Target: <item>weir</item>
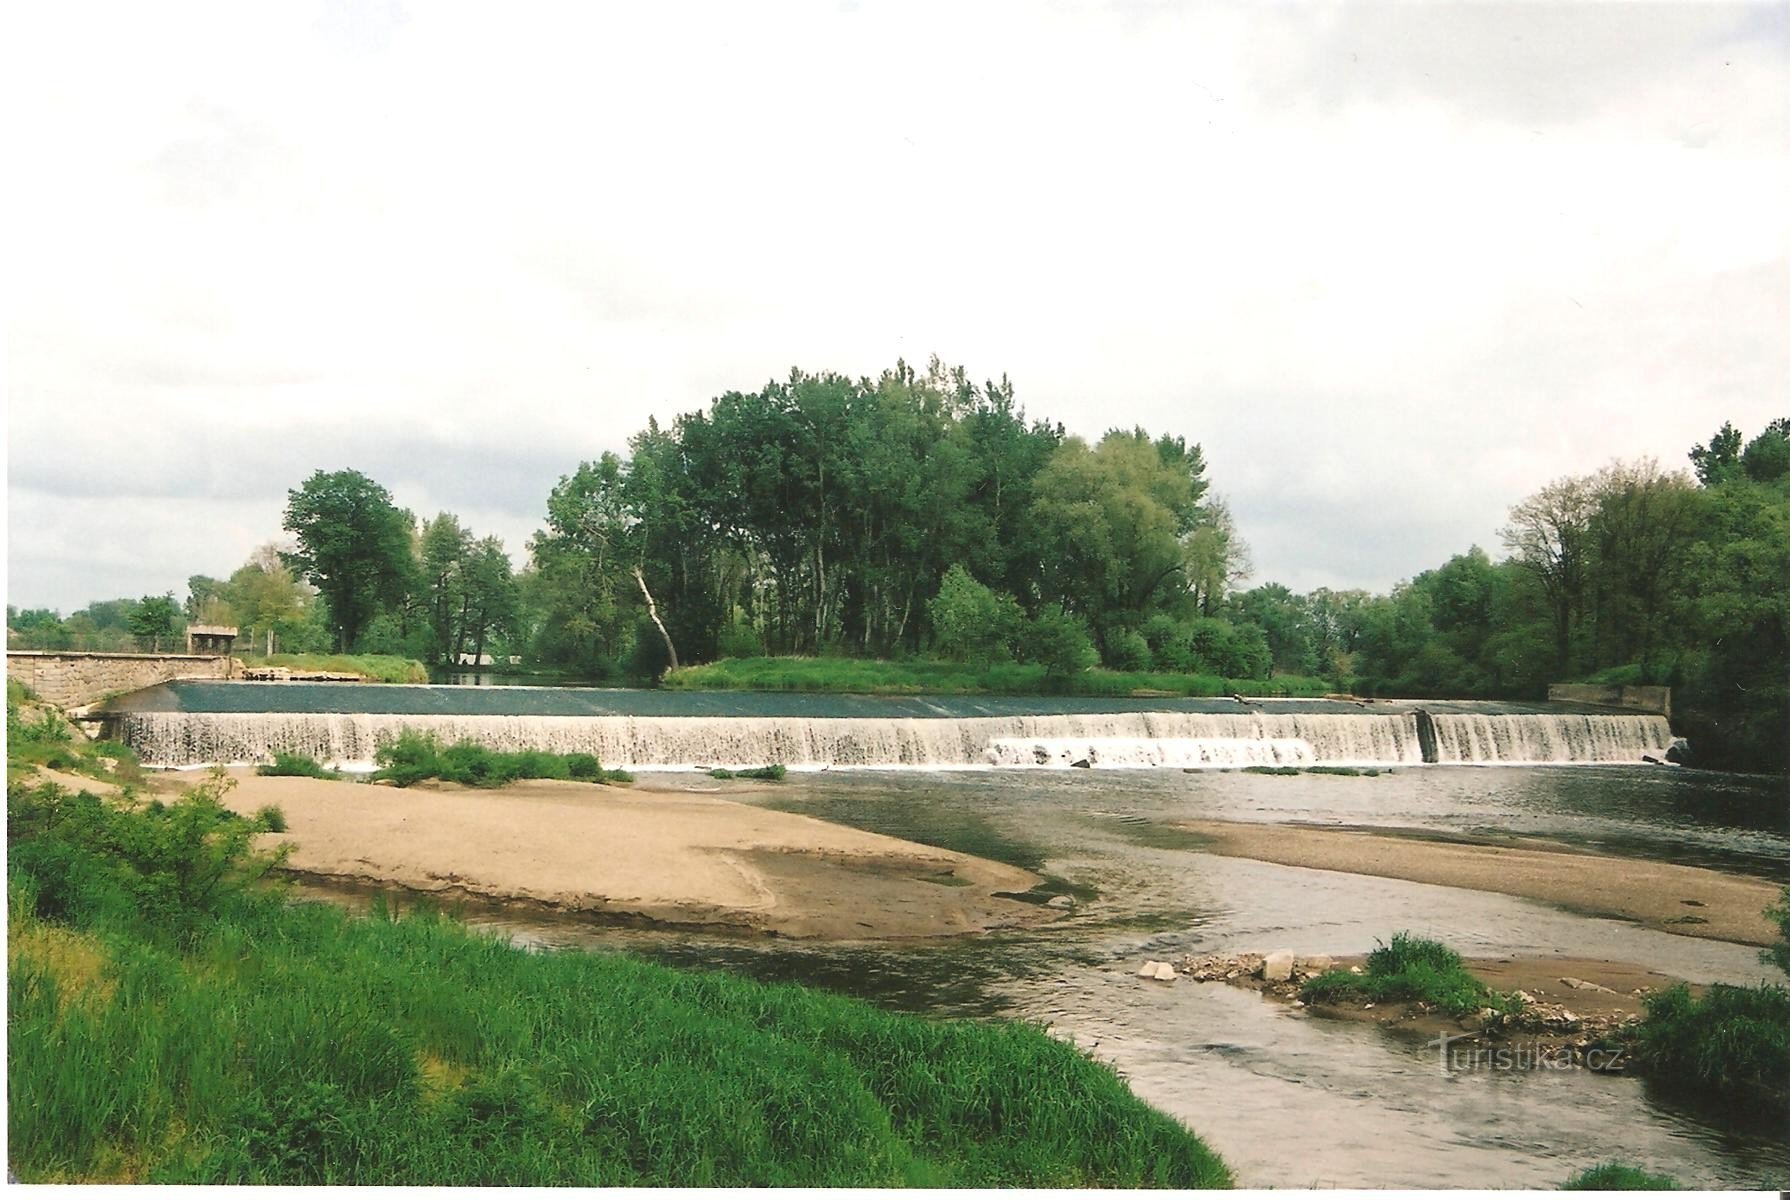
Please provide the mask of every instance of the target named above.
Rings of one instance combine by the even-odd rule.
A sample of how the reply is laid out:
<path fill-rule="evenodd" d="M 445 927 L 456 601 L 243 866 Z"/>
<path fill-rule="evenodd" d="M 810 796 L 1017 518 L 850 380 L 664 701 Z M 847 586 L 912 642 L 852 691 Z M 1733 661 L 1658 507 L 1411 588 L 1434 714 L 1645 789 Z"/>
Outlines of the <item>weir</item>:
<path fill-rule="evenodd" d="M 1433 728 L 1435 752 L 1426 755 L 1417 712 L 1349 712 L 1117 712 L 954 717 L 692 716 L 137 711 L 117 714 L 117 732 L 148 765 L 165 767 L 266 762 L 277 752 L 298 753 L 338 767 L 370 768 L 377 746 L 407 729 L 432 734 L 445 743 L 466 740 L 494 749 L 593 753 L 607 766 L 631 768 L 749 767 L 779 762 L 793 768 L 1006 768 L 1131 767 L 1227 768 L 1269 766 L 1638 762 L 1645 755 L 1662 756 L 1672 737 L 1666 721 L 1658 716 L 1567 713 L 1424 713 Z"/>

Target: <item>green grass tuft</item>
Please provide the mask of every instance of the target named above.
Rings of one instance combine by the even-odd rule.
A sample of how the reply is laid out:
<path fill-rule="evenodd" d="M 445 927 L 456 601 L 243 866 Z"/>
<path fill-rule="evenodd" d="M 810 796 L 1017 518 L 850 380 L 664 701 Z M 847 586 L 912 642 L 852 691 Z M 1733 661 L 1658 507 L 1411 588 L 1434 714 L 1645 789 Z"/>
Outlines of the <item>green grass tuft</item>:
<path fill-rule="evenodd" d="M 1619 1162 L 1610 1162 L 1592 1167 L 1576 1175 L 1561 1185 L 1561 1190 L 1620 1191 L 1655 1190 L 1682 1190 L 1682 1185 L 1671 1176 L 1650 1173 L 1638 1167 Z"/>
<path fill-rule="evenodd" d="M 1307 1003 L 1372 1002 L 1423 1002 L 1458 1018 L 1488 1007 L 1501 1013 L 1521 1010 L 1521 1000 L 1492 990 L 1467 971 L 1459 955 L 1441 943 L 1400 932 L 1370 953 L 1361 976 L 1342 970 L 1330 971 L 1304 982 L 1300 995 Z"/>
<path fill-rule="evenodd" d="M 1730 1097 L 1745 1103 L 1790 1111 L 1790 990 L 1778 985 L 1743 987 L 1719 984 L 1710 986 L 1701 997 L 1693 997 L 1682 984 L 1647 997 L 1645 1016 L 1636 1034 L 1634 1057 L 1644 1070 L 1665 1082 Z"/>

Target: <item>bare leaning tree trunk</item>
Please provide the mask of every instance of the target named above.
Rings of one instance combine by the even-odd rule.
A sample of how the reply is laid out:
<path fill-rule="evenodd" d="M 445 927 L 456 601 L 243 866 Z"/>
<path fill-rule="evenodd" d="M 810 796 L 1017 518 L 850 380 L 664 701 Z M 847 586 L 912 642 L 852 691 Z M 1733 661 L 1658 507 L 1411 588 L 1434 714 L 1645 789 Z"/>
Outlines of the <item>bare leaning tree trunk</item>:
<path fill-rule="evenodd" d="M 670 670 L 676 670 L 679 666 L 679 662 L 672 639 L 657 612 L 656 605 L 647 587 L 640 567 L 636 566 L 632 571 L 645 601 L 650 618 L 662 636 L 668 655 Z"/>

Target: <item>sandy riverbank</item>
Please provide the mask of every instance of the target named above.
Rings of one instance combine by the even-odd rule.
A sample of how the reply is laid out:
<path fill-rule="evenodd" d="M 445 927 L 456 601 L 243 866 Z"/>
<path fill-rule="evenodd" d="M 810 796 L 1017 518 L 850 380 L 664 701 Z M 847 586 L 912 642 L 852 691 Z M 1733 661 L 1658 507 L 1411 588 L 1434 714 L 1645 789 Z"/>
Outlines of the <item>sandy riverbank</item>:
<path fill-rule="evenodd" d="M 404 789 L 306 778 L 264 778 L 240 769 L 226 803 L 245 814 L 272 803 L 284 811 L 289 830 L 268 840 L 294 843 L 289 867 L 302 877 L 358 885 L 382 885 L 615 921 L 730 929 L 798 937 L 848 939 L 921 938 L 1037 923 L 1057 914 L 1051 910 L 997 894 L 1026 892 L 1042 881 L 1029 872 L 999 863 L 729 800 L 704 778 L 625 788 L 557 781 L 529 781 L 490 791 L 431 786 Z"/>
<path fill-rule="evenodd" d="M 1177 822 L 1177 827 L 1198 836 L 1207 852 L 1275 863 L 1480 890 L 1544 901 L 1581 913 L 1626 919 L 1674 933 L 1755 945 L 1774 944 L 1778 933 L 1762 913 L 1779 898 L 1779 886 L 1763 879 L 1674 864 L 1585 853 L 1559 843 L 1523 838 L 1484 844 L 1425 836 L 1423 831 L 1350 829 L 1213 821 Z"/>

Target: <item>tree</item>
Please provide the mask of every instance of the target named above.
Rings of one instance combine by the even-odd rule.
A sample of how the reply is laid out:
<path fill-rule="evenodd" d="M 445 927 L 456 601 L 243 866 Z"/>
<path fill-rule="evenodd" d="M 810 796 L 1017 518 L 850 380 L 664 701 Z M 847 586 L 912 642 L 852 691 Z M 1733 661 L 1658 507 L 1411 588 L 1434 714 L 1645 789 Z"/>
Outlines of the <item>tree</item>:
<path fill-rule="evenodd" d="M 1085 622 L 1059 604 L 1046 604 L 1029 624 L 1025 645 L 1027 660 L 1044 665 L 1047 678 L 1060 680 L 1086 671 L 1095 665 L 1098 658 Z"/>
<path fill-rule="evenodd" d="M 130 632 L 141 648 L 159 653 L 163 640 L 172 640 L 175 635 L 179 609 L 174 601 L 173 592 L 160 596 L 145 596 L 134 608 L 128 620 Z"/>
<path fill-rule="evenodd" d="M 1510 510 L 1510 524 L 1499 534 L 1517 563 L 1534 577 L 1546 598 L 1554 634 L 1556 669 L 1563 677 L 1572 669 L 1574 631 L 1585 608 L 1593 552 L 1590 526 L 1597 509 L 1597 495 L 1591 478 L 1559 478 Z"/>
<path fill-rule="evenodd" d="M 349 652 L 368 623 L 382 611 L 400 608 L 406 599 L 414 571 L 411 544 L 413 521 L 410 515 L 397 507 L 386 489 L 356 470 L 327 473 L 319 470 L 289 494 L 283 527 L 297 537 L 297 546 L 289 561 L 323 593 L 336 629 L 338 649 Z"/>
<path fill-rule="evenodd" d="M 947 658 L 982 666 L 1011 659 L 1011 641 L 1022 627 L 1023 615 L 1017 603 L 1010 597 L 996 592 L 976 580 L 960 565 L 954 565 L 946 574 L 928 609 L 937 649 Z"/>
<path fill-rule="evenodd" d="M 1729 422 L 1725 422 L 1711 439 L 1708 445 L 1698 444 L 1689 453 L 1699 481 L 1706 486 L 1714 486 L 1738 468 L 1743 435 Z"/>
<path fill-rule="evenodd" d="M 472 534 L 451 514 L 444 512 L 423 525 L 420 537 L 420 582 L 429 635 L 429 657 L 436 663 L 452 663 L 463 652 L 470 601 L 464 581 L 466 562 L 473 548 Z"/>

